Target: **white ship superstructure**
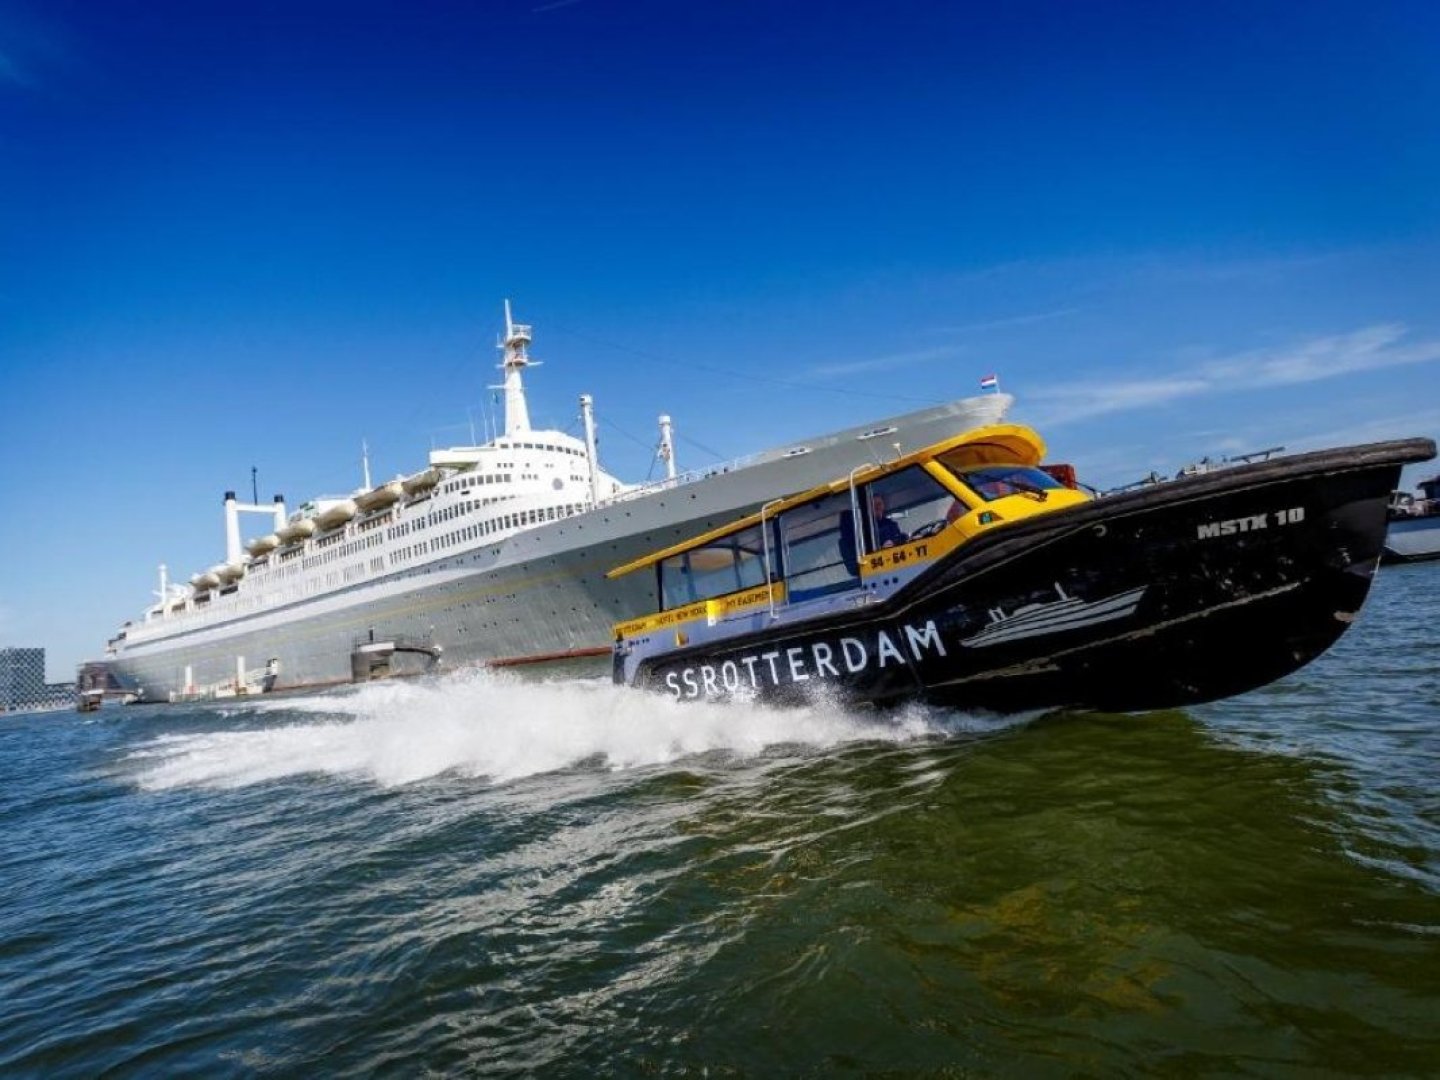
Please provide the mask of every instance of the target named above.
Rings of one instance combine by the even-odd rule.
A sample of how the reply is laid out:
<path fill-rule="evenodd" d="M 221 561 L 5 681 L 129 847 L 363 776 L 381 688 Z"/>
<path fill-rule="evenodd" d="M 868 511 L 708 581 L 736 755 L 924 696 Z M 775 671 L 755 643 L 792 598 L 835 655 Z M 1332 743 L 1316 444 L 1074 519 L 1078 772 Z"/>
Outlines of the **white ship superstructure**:
<path fill-rule="evenodd" d="M 226 559 L 190 577 L 188 586 L 171 585 L 161 566 L 160 600 L 108 643 L 108 665 L 149 700 L 316 685 L 474 662 L 515 663 L 608 654 L 610 626 L 653 602 L 643 582 L 605 579 L 605 570 L 690 534 L 713 528 L 772 499 L 893 453 L 895 444 L 915 446 L 1000 418 L 1011 399 L 998 393 L 962 400 L 797 443 L 698 473 L 676 474 L 670 417 L 662 415 L 660 453 L 668 475 L 656 483 L 630 488 L 598 467 L 590 396 L 580 397 L 585 438 L 530 427 L 522 374 L 530 365 L 531 327 L 512 323 L 508 301 L 502 351 L 505 432 L 486 444 L 434 450 L 422 470 L 373 486 L 368 481 L 353 494 L 311 499 L 290 515 L 279 495 L 271 505 L 241 504 L 230 491 L 225 498 Z M 240 514 L 271 515 L 273 531 L 241 544 Z"/>

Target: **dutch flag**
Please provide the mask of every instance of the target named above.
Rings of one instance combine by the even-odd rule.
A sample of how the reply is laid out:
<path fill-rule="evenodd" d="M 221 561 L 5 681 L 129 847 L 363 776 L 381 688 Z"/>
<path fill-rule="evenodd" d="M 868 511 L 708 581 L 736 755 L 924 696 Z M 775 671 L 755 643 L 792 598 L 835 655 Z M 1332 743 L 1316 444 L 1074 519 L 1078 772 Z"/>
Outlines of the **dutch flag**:
<path fill-rule="evenodd" d="M 984 375 L 980 380 L 979 385 L 982 390 L 998 390 L 998 376 L 995 374 Z"/>

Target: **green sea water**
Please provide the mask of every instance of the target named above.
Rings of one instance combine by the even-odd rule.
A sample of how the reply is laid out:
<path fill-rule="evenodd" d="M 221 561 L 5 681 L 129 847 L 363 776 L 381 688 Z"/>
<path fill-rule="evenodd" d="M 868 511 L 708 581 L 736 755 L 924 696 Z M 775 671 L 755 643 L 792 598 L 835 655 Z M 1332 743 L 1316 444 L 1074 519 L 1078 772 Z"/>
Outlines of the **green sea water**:
<path fill-rule="evenodd" d="M 886 718 L 817 703 L 802 709 L 677 704 L 582 678 L 535 680 L 481 672 L 238 707 L 152 707 L 0 718 L 0 1075 L 972 1076 L 1440 1076 L 1440 565 L 1385 570 L 1357 626 L 1317 663 L 1268 689 L 1199 709 L 1138 715 L 985 716 L 917 709 Z"/>

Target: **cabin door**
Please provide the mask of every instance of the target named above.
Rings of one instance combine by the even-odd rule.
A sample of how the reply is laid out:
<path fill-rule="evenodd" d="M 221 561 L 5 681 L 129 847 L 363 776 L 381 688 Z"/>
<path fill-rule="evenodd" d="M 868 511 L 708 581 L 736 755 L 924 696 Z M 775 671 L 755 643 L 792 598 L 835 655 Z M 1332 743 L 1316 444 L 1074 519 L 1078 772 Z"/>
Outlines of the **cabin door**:
<path fill-rule="evenodd" d="M 859 587 L 858 549 L 850 494 L 847 490 L 785 511 L 779 515 L 780 546 L 788 599 L 795 602 Z"/>

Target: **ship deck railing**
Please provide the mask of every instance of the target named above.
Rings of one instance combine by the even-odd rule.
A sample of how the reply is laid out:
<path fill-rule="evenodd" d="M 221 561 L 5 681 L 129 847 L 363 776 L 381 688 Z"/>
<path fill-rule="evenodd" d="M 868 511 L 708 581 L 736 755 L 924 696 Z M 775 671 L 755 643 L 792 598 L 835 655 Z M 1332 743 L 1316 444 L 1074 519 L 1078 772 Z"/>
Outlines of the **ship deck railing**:
<path fill-rule="evenodd" d="M 757 453 L 729 460 L 699 469 L 688 470 L 677 475 L 643 483 L 627 489 L 601 501 L 598 505 L 605 506 L 627 501 L 683 486 L 720 475 L 734 472 L 773 457 L 773 451 Z M 782 456 L 799 456 L 790 450 Z M 808 448 L 796 447 L 796 451 L 808 452 Z"/>

